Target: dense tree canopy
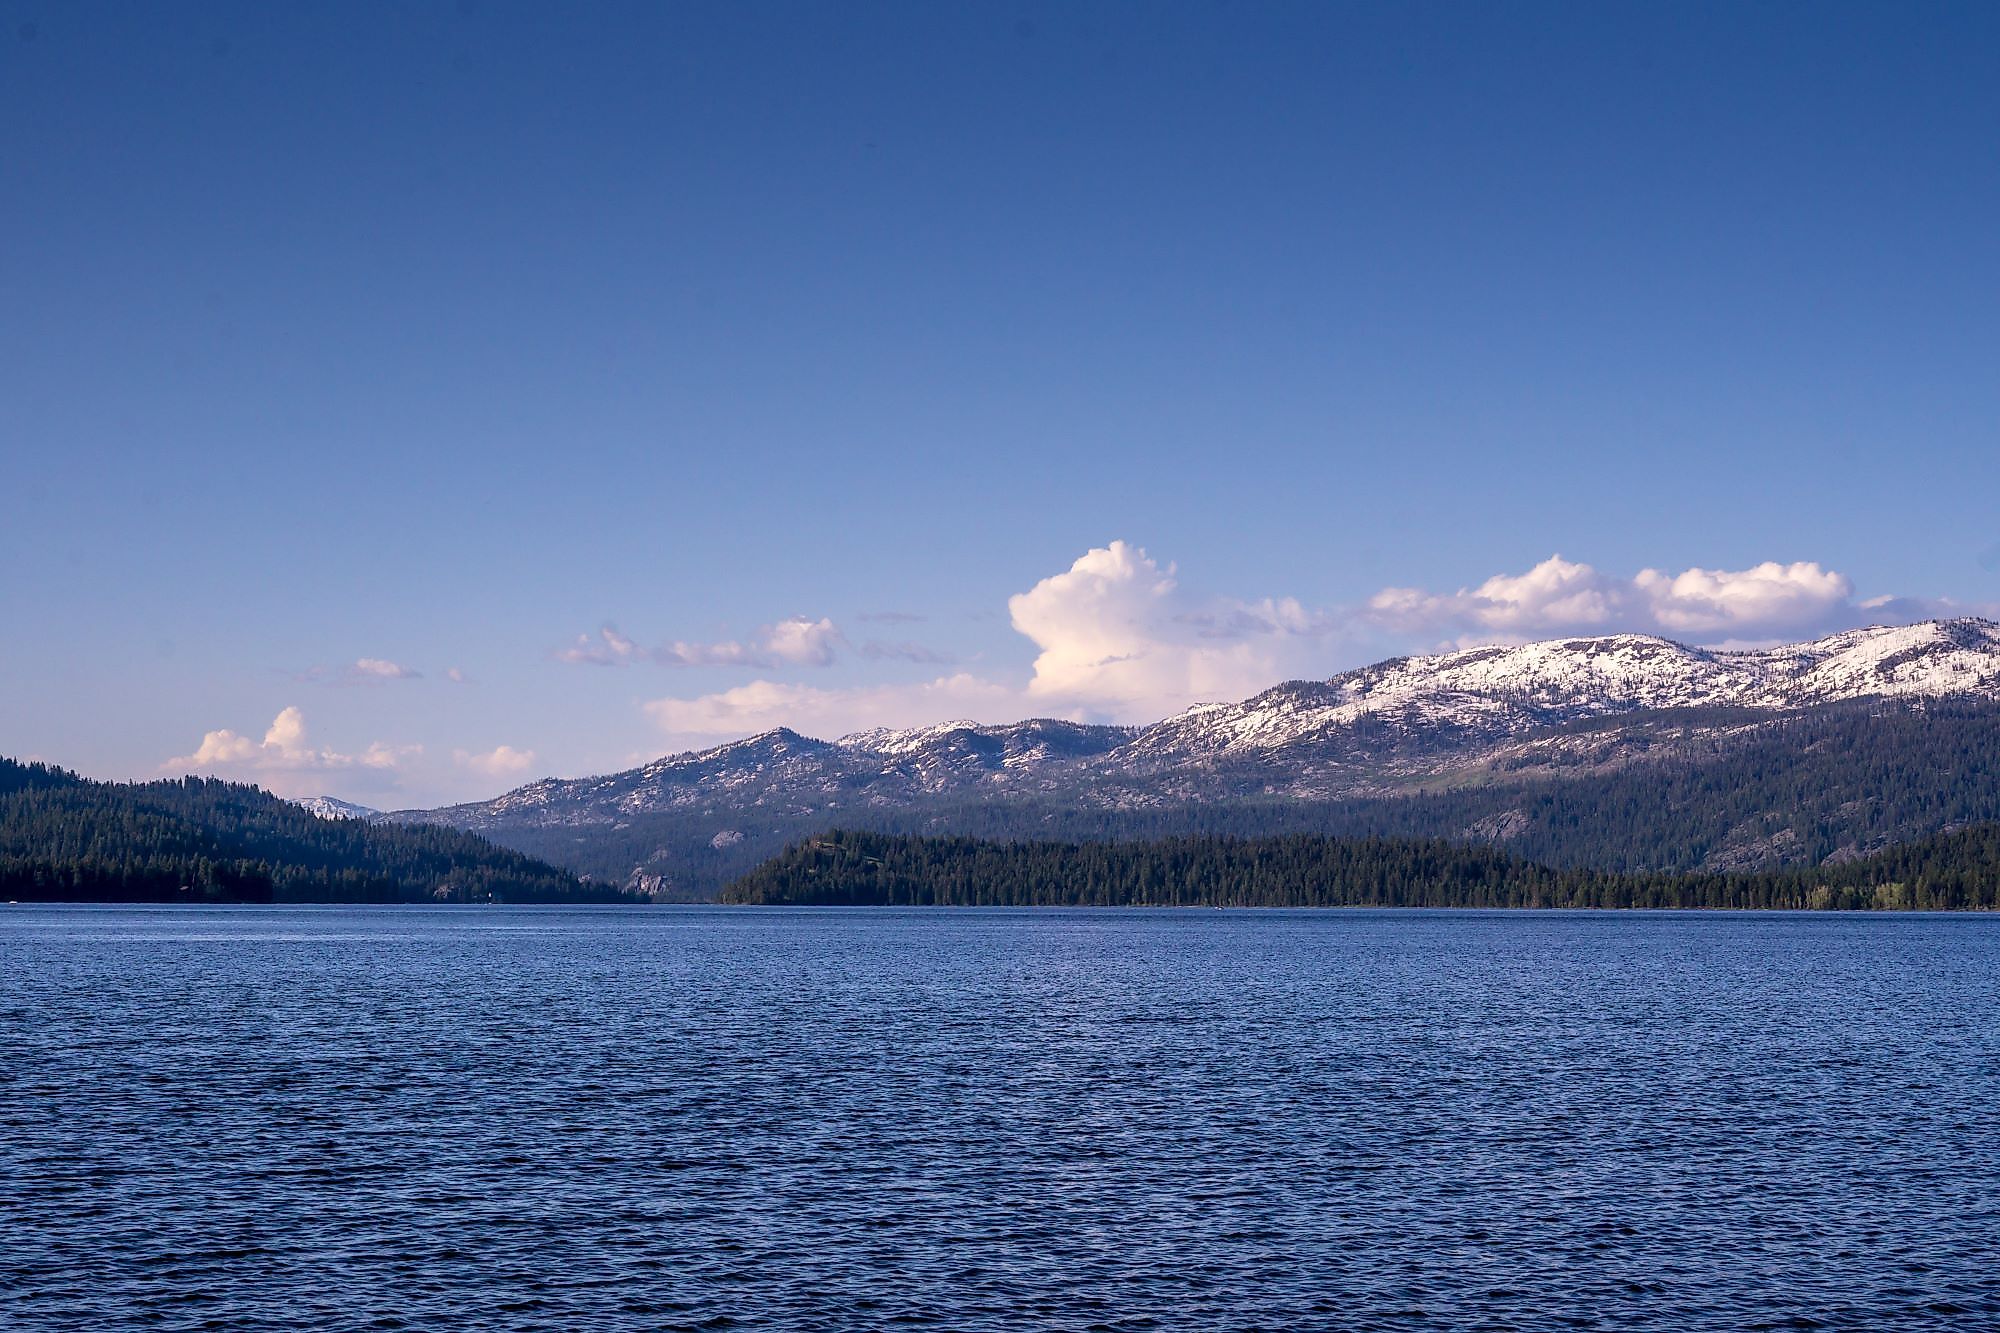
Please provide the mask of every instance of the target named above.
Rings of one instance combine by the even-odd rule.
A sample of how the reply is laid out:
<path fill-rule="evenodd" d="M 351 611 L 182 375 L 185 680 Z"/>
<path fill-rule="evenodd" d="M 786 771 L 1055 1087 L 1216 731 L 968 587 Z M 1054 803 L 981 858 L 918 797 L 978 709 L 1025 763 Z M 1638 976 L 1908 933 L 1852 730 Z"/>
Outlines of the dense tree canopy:
<path fill-rule="evenodd" d="M 1342 839 L 1300 834 L 1273 838 L 1185 837 L 1148 842 L 1009 842 L 837 832 L 808 839 L 726 888 L 724 902 L 807 905 L 934 905 L 1522 907 L 1788 909 L 1991 909 L 2000 906 L 2000 826 L 1989 825 L 1923 840 L 1835 867 L 1738 874 L 1631 874 L 1548 867 L 1484 846 L 1409 839 Z"/>
<path fill-rule="evenodd" d="M 0 898 L 30 901 L 591 901 L 618 897 L 562 871 L 469 834 L 444 828 L 323 819 L 255 787 L 197 778 L 137 784 L 89 782 L 61 769 L 0 759 Z"/>

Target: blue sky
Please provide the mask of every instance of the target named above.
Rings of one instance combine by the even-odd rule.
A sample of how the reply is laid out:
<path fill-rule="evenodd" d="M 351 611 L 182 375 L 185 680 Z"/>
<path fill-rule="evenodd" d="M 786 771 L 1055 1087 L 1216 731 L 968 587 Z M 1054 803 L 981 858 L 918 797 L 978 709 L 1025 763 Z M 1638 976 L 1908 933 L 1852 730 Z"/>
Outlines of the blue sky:
<path fill-rule="evenodd" d="M 1135 720 L 1199 698 L 1441 644 L 1594 629 L 1646 629 L 1704 642 L 1757 641 L 2000 602 L 1998 10 L 1991 5 L 106 5 L 0 0 L 0 749 L 125 778 L 190 767 L 393 806 L 487 795 L 539 774 L 597 771 L 785 720 L 810 731 L 1033 711 Z"/>

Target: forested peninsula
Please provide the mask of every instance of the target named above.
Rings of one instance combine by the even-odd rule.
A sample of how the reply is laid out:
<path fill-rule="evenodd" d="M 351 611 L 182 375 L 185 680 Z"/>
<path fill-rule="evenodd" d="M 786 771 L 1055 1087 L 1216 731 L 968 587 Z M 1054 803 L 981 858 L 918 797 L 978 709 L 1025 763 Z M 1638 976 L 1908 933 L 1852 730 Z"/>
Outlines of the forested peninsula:
<path fill-rule="evenodd" d="M 1816 910 L 1990 910 L 2000 906 L 2000 825 L 1987 825 L 1912 842 L 1838 866 L 1742 874 L 1627 874 L 1543 866 L 1485 845 L 1416 839 L 1340 838 L 1300 835 L 1265 838 L 1179 837 L 1140 842 L 1034 842 L 836 832 L 802 841 L 725 888 L 720 900 L 737 904 L 804 905 L 1803 909 Z"/>

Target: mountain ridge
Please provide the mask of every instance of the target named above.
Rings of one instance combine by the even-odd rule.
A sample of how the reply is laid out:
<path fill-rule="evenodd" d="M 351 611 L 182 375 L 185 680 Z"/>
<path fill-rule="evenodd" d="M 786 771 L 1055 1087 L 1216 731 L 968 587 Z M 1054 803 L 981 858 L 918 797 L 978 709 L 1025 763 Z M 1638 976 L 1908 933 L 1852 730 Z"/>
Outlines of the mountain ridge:
<path fill-rule="evenodd" d="M 444 822 L 608 874 L 614 867 L 590 848 L 594 837 L 637 843 L 656 824 L 664 841 L 617 872 L 642 879 L 679 857 L 673 839 L 724 840 L 730 857 L 777 850 L 774 839 L 857 821 L 880 823 L 946 806 L 1038 803 L 1073 811 L 1173 810 L 1242 802 L 1355 802 L 1491 779 L 1494 764 L 1555 765 L 1567 773 L 1643 761 L 1658 745 L 1639 733 L 1700 713 L 1708 733 L 1750 735 L 1775 718 L 1869 701 L 1908 708 L 1948 699 L 2000 703 L 2000 623 L 1967 618 L 1847 631 L 1798 644 L 1752 649 L 1706 649 L 1642 634 L 1580 636 L 1388 659 L 1320 680 L 1285 681 L 1237 702 L 1200 703 L 1148 726 L 1122 727 L 1042 718 L 1001 725 L 949 722 L 904 729 L 874 728 L 825 741 L 782 727 L 704 750 L 666 756 L 625 772 L 580 779 L 541 779 L 487 802 L 381 816 L 397 822 Z M 1632 718 L 1631 736 L 1579 740 L 1564 730 Z"/>

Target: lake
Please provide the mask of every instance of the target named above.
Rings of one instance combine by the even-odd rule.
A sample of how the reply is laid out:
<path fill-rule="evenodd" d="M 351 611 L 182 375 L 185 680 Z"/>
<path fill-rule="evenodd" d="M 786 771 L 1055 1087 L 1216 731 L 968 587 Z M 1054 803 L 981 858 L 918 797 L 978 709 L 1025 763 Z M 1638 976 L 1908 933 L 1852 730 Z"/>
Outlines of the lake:
<path fill-rule="evenodd" d="M 2000 1327 L 2000 917 L 1919 915 L 778 909 L 14 908 L 0 913 L 0 1324 L 33 1329 L 583 1329 L 1699 1329 Z"/>

